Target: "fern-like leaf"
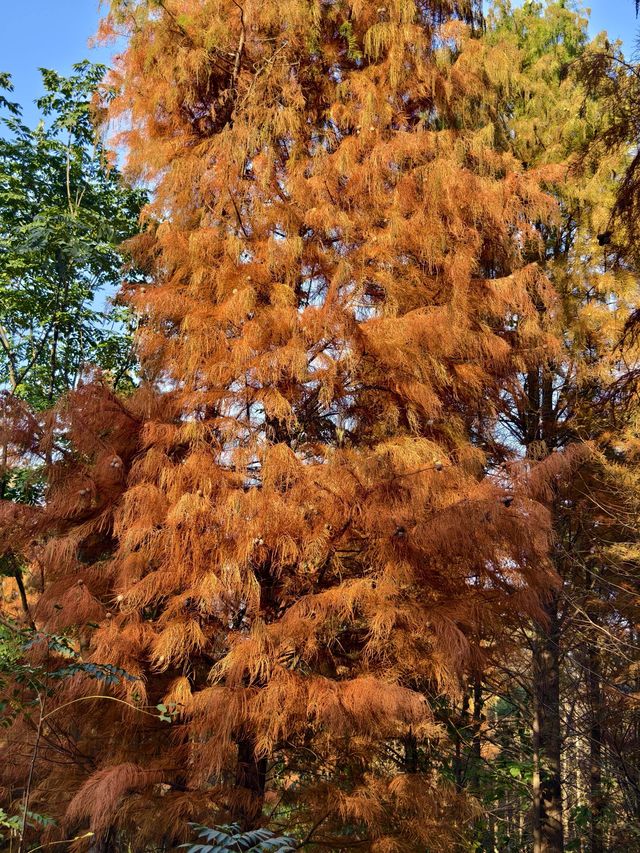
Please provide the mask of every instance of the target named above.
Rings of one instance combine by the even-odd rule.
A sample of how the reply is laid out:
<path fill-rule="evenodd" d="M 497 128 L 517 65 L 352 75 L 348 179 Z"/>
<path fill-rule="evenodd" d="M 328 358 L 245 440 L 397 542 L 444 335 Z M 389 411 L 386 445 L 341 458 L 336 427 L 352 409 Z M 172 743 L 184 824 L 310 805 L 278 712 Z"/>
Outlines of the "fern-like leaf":
<path fill-rule="evenodd" d="M 244 853 L 249 850 L 255 853 L 293 853 L 297 848 L 293 839 L 285 836 L 277 836 L 269 830 L 262 828 L 242 833 L 240 827 L 236 824 L 211 828 L 197 824 L 189 824 L 197 834 L 198 838 L 210 843 L 187 843 L 180 846 L 186 848 L 188 853 Z"/>

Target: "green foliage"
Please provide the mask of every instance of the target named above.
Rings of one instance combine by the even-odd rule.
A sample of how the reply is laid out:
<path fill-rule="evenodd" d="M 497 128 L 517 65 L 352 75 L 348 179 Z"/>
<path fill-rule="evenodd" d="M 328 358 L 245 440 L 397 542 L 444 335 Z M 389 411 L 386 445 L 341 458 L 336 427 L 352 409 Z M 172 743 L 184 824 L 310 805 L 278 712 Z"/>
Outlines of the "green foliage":
<path fill-rule="evenodd" d="M 10 833 L 16 833 L 20 831 L 22 820 L 19 815 L 8 815 L 4 809 L 0 808 L 0 830 L 9 830 Z M 0 839 L 4 837 L 0 834 Z"/>
<path fill-rule="evenodd" d="M 8 100 L 6 96 L 1 93 L 3 91 L 8 92 L 12 92 L 14 87 L 11 80 L 11 76 L 5 72 L 0 72 L 0 109 L 6 110 L 13 115 L 20 115 L 20 107 L 14 102 Z"/>
<path fill-rule="evenodd" d="M 588 48 L 588 20 L 574 2 L 526 3 L 520 8 L 513 8 L 509 0 L 497 0 L 490 9 L 487 18 L 486 44 L 517 50 L 518 63 L 494 73 L 503 75 L 505 120 L 497 129 L 505 144 L 520 159 L 527 164 L 558 163 L 576 153 L 590 136 L 599 131 L 603 113 L 594 100 L 585 100 L 583 89 L 579 86 L 572 69 Z"/>
<path fill-rule="evenodd" d="M 188 849 L 188 853 L 241 853 L 245 851 L 256 851 L 256 853 L 290 853 L 297 849 L 293 839 L 282 836 L 278 836 L 266 829 L 258 829 L 242 833 L 239 826 L 235 824 L 214 828 L 210 828 L 196 824 L 191 824 L 200 839 L 209 843 L 189 844 L 180 845 Z"/>
<path fill-rule="evenodd" d="M 49 634 L 22 627 L 5 617 L 0 623 L 0 698 L 0 725 L 7 728 L 19 714 L 30 715 L 39 704 L 38 695 L 47 696 L 56 682 L 80 674 L 108 685 L 117 685 L 124 681 L 135 682 L 136 678 L 120 668 L 112 665 L 83 661 L 71 638 L 65 635 Z M 25 652 L 44 643 L 48 652 L 46 663 L 34 665 L 25 658 Z M 66 662 L 64 666 L 60 666 L 61 660 Z"/>
<path fill-rule="evenodd" d="M 43 467 L 30 467 L 26 468 L 8 468 L 0 472 L 0 499 L 30 505 L 37 505 L 43 500 L 45 486 L 45 473 Z"/>
<path fill-rule="evenodd" d="M 7 619 L 3 619 L 0 624 L 0 725 L 5 728 L 10 726 L 19 714 L 29 710 L 34 703 L 30 691 L 38 688 L 41 681 L 42 669 L 25 662 L 21 659 L 26 645 L 32 637 L 32 631 L 21 627 Z"/>
<path fill-rule="evenodd" d="M 19 106 L 0 96 L 0 310 L 0 371 L 7 387 L 37 408 L 46 407 L 77 381 L 87 363 L 109 372 L 115 385 L 125 388 L 132 383 L 131 320 L 123 307 L 104 308 L 99 305 L 119 281 L 124 261 L 118 246 L 137 230 L 139 213 L 146 196 L 124 184 L 118 169 L 108 164 L 104 145 L 95 135 L 91 99 L 105 72 L 105 67 L 84 61 L 74 66 L 74 73 L 68 78 L 43 68 L 44 94 L 37 102 L 43 118 L 34 130 L 23 124 Z M 10 76 L 1 74 L 0 87 L 11 92 Z"/>
<path fill-rule="evenodd" d="M 180 710 L 177 703 L 172 702 L 167 704 L 161 703 L 155 706 L 159 713 L 159 719 L 164 722 L 173 723 L 178 716 L 180 712 Z"/>
<path fill-rule="evenodd" d="M 347 42 L 347 57 L 357 62 L 362 59 L 363 55 L 358 45 L 351 23 L 347 21 L 341 24 L 339 30 L 340 36 Z"/>
<path fill-rule="evenodd" d="M 0 808 L 0 840 L 4 840 L 5 834 L 3 830 L 8 831 L 8 837 L 17 837 L 21 831 L 23 818 L 22 814 L 8 814 L 4 809 Z M 40 827 L 41 828 L 52 825 L 55 823 L 51 818 L 27 810 L 27 826 L 34 828 Z"/>
<path fill-rule="evenodd" d="M 3 674 L 12 671 L 23 647 L 25 641 L 26 632 L 21 630 L 17 625 L 8 620 L 3 619 L 0 623 L 0 691 L 4 686 L 2 679 Z"/>

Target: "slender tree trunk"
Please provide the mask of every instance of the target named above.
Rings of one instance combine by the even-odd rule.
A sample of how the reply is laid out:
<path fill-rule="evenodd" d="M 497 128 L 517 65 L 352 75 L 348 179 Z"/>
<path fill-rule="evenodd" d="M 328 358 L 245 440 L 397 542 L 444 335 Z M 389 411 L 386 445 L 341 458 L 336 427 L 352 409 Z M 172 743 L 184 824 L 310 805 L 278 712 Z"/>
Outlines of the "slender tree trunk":
<path fill-rule="evenodd" d="M 238 759 L 236 773 L 236 785 L 239 790 L 240 797 L 234 807 L 234 817 L 245 831 L 258 826 L 261 818 L 264 801 L 267 765 L 267 759 L 256 757 L 254 738 L 249 737 L 238 740 Z"/>
<path fill-rule="evenodd" d="M 533 753 L 534 765 L 533 788 L 533 853 L 564 853 L 564 839 L 561 770 L 560 642 L 561 628 L 558 610 L 558 595 L 554 592 L 544 605 L 546 621 L 538 626 L 534 646 L 532 667 L 533 697 Z M 557 425 L 553 415 L 553 384 L 551 370 L 539 374 L 536 370 L 528 374 L 526 387 L 529 403 L 526 443 L 528 456 L 548 452 L 555 446 Z M 542 447 L 536 446 L 542 439 Z"/>
<path fill-rule="evenodd" d="M 413 774 L 418 772 L 418 761 L 419 759 L 417 739 L 411 727 L 408 733 L 404 738 L 403 744 L 404 748 L 404 772 Z"/>
<path fill-rule="evenodd" d="M 53 334 L 52 347 L 51 351 L 48 402 L 52 406 L 55 398 L 55 386 L 58 369 L 58 347 L 62 330 L 58 317 L 56 318 Z M 58 284 L 58 294 L 56 298 L 56 312 L 61 309 L 66 310 L 70 284 L 68 277 L 68 271 L 61 252 L 58 249 L 56 260 L 56 268 L 60 281 L 65 282 L 62 286 L 62 295 L 60 300 L 60 284 Z"/>
<path fill-rule="evenodd" d="M 602 736 L 601 713 L 600 656 L 597 646 L 594 641 L 590 646 L 588 660 L 588 680 L 590 715 L 589 748 L 589 798 L 591 817 L 591 842 L 590 853 L 604 853 L 602 826 L 603 801 L 602 796 Z"/>
<path fill-rule="evenodd" d="M 473 707 L 472 726 L 473 730 L 472 749 L 471 766 L 470 770 L 471 782 L 474 788 L 478 789 L 481 783 L 482 741 L 482 726 L 484 702 L 481 679 L 477 678 L 474 682 L 473 691 Z"/>
<path fill-rule="evenodd" d="M 583 805 L 583 795 L 580 772 L 581 762 L 581 751 L 584 746 L 583 739 L 576 729 L 574 719 L 576 699 L 573 691 L 564 691 L 561 700 L 561 709 L 564 728 L 561 769 L 561 779 L 573 779 L 573 784 L 563 787 L 563 822 L 564 844 L 572 849 L 571 845 L 580 845 L 581 841 L 576 835 L 571 817 L 572 811 Z M 578 846 L 575 853 L 582 853 L 582 848 Z"/>
<path fill-rule="evenodd" d="M 24 615 L 29 627 L 35 630 L 36 627 L 29 606 L 23 579 L 20 568 L 16 568 L 14 575 L 20 596 L 21 604 Z"/>
<path fill-rule="evenodd" d="M 463 732 L 468 730 L 468 722 L 469 696 L 465 689 L 462 705 L 461 712 L 456 724 L 455 741 L 454 772 L 457 790 L 462 791 L 465 784 L 465 775 L 463 761 Z"/>
<path fill-rule="evenodd" d="M 45 713 L 45 701 L 38 691 L 39 714 L 33 750 L 32 753 L 24 792 L 22 818 L 19 838 L 18 853 L 24 853 L 26 845 L 26 834 L 31 792 L 34 773 L 42 732 Z"/>
<path fill-rule="evenodd" d="M 7 485 L 6 480 L 8 469 L 7 459 L 8 451 L 7 443 L 5 441 L 0 449 L 0 500 L 4 500 Z"/>
<path fill-rule="evenodd" d="M 243 830 L 249 830 L 259 825 L 264 803 L 267 766 L 267 757 L 257 757 L 254 733 L 245 729 L 238 732 L 237 743 L 238 750 L 235 783 L 238 796 L 232 807 L 234 820 L 239 823 Z M 267 559 L 257 571 L 257 577 L 260 584 L 260 613 L 266 615 L 272 613 L 278 605 L 277 581 L 272 570 L 271 562 Z"/>
<path fill-rule="evenodd" d="M 482 730 L 484 703 L 482 678 L 478 676 L 474 679 L 473 688 L 472 736 L 471 753 L 469 763 L 469 783 L 472 794 L 482 802 L 486 793 L 483 787 L 482 760 Z M 479 849 L 483 851 L 492 851 L 494 846 L 493 839 L 493 827 L 491 815 L 486 814 L 476 821 L 476 834 L 480 845 Z"/>
<path fill-rule="evenodd" d="M 539 628 L 534 649 L 533 666 L 534 718 L 533 722 L 534 764 L 534 853 L 563 853 L 564 847 L 561 776 L 560 674 L 560 657 L 559 653 L 560 625 L 558 614 L 558 597 L 554 594 L 545 607 L 548 624 Z"/>
<path fill-rule="evenodd" d="M 5 353 L 9 374 L 9 388 L 12 395 L 15 391 L 19 383 L 18 376 L 18 371 L 15 356 L 11 348 L 10 340 L 6 330 L 1 324 L 0 327 L 0 344 Z"/>

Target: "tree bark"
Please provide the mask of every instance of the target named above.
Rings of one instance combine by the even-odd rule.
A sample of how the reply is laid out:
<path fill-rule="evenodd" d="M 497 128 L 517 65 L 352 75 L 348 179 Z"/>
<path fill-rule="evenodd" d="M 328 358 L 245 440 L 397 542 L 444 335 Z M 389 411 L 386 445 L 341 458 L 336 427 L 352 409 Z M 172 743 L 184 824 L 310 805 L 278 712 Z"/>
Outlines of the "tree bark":
<path fill-rule="evenodd" d="M 472 744 L 471 756 L 470 779 L 471 784 L 474 789 L 479 791 L 481 784 L 482 746 L 482 727 L 484 702 L 481 679 L 478 677 L 474 680 L 473 691 Z"/>
<path fill-rule="evenodd" d="M 588 659 L 588 680 L 590 715 L 589 750 L 589 800 L 591 816 L 591 839 L 590 853 L 604 853 L 602 822 L 603 801 L 602 796 L 602 752 L 601 695 L 599 651 L 594 641 L 590 644 Z"/>
<path fill-rule="evenodd" d="M 463 697 L 461 712 L 459 717 L 456 721 L 455 738 L 454 772 L 456 788 L 459 792 L 463 790 L 466 782 L 462 751 L 463 749 L 463 732 L 468 731 L 469 721 L 469 696 L 465 689 Z"/>
<path fill-rule="evenodd" d="M 18 589 L 20 597 L 22 609 L 26 620 L 29 626 L 32 630 L 36 629 L 35 623 L 32 616 L 28 602 L 28 600 L 24 583 L 20 568 L 16 568 L 14 575 Z"/>
<path fill-rule="evenodd" d="M 259 825 L 263 807 L 266 781 L 267 761 L 266 757 L 258 758 L 255 751 L 255 740 L 251 737 L 243 737 L 238 742 L 238 756 L 236 772 L 236 786 L 239 790 L 240 795 L 238 801 L 234 806 L 234 818 L 245 831 L 255 828 Z"/>
<path fill-rule="evenodd" d="M 418 772 L 418 766 L 419 756 L 417 739 L 411 727 L 409 730 L 403 741 L 404 751 L 404 772 L 413 774 Z"/>
<path fill-rule="evenodd" d="M 533 790 L 534 800 L 533 853 L 563 853 L 564 847 L 561 776 L 560 673 L 560 624 L 558 612 L 558 598 L 555 593 L 545 606 L 548 624 L 539 626 L 533 654 L 533 674 L 534 716 L 533 724 L 534 768 Z"/>

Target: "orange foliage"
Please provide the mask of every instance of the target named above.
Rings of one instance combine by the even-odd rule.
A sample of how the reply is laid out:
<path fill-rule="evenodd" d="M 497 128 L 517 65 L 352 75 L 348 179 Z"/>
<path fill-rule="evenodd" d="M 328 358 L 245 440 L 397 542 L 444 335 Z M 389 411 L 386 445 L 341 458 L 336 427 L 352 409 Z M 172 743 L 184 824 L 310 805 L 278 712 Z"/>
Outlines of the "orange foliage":
<path fill-rule="evenodd" d="M 108 691 L 135 704 L 177 703 L 172 725 L 113 702 L 77 702 L 60 715 L 38 761 L 32 807 L 64 817 L 64 831 L 87 825 L 102 839 L 127 832 L 137 845 L 183 838 L 187 819 L 260 821 L 265 801 L 275 826 L 286 813 L 289 829 L 341 848 L 343 831 L 372 851 L 458 849 L 473 818 L 472 806 L 428 771 L 414 773 L 402 746 L 409 732 L 423 743 L 441 737 L 427 697 L 458 691 L 461 676 L 486 654 L 477 638 L 485 631 L 497 636 L 517 617 L 538 613 L 539 597 L 554 579 L 546 557 L 549 530 L 543 490 L 556 471 L 485 473 L 495 464 L 488 436 L 503 394 L 520 371 L 549 357 L 554 345 L 543 324 L 553 294 L 534 264 L 536 223 L 554 214 L 541 185 L 551 175 L 528 170 L 492 143 L 498 98 L 486 71 L 495 57 L 472 36 L 465 4 L 446 0 L 163 0 L 113 3 L 102 32 L 124 32 L 129 42 L 110 80 L 117 93 L 107 108 L 128 151 L 128 171 L 156 188 L 143 233 L 129 246 L 149 279 L 122 292 L 142 318 L 138 342 L 145 382 L 131 398 L 118 401 L 97 376 L 58 406 L 38 435 L 18 418 L 11 440 L 49 458 L 49 495 L 28 528 L 47 582 L 34 614 L 41 629 L 77 631 L 85 660 L 120 666 L 141 680 Z M 11 785 L 29 762 L 30 731 L 10 732 Z M 55 703 L 96 693 L 95 685 L 76 678 L 51 699 Z M 15 510 L 2 509 L 2 531 L 13 537 Z"/>

